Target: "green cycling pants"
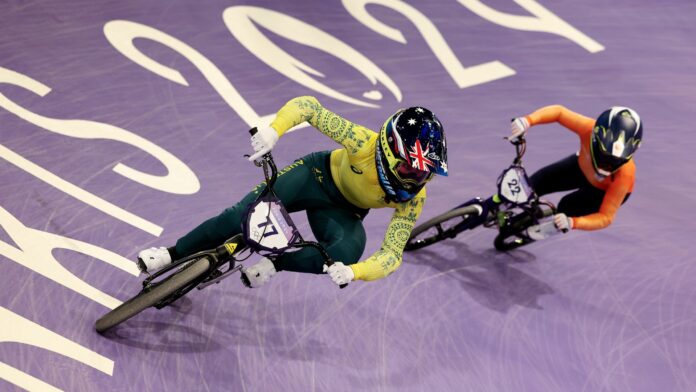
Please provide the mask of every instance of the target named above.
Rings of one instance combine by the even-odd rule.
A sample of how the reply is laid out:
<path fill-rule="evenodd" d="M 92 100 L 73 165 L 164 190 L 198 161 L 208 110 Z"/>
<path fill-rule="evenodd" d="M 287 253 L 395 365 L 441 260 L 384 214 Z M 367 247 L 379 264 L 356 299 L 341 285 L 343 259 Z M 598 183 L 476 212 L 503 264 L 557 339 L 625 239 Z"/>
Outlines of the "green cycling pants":
<path fill-rule="evenodd" d="M 329 165 L 330 151 L 312 153 L 299 159 L 281 171 L 274 186 L 274 191 L 289 212 L 306 211 L 309 224 L 316 239 L 323 246 L 334 261 L 348 265 L 358 262 L 363 252 L 367 241 L 362 221 L 369 210 L 360 209 L 347 201 L 337 188 L 332 179 Z M 265 186 L 263 182 L 235 205 L 226 209 L 218 215 L 207 220 L 177 241 L 175 251 L 178 258 L 218 246 L 227 239 L 242 232 L 241 225 L 247 206 L 255 201 Z M 322 273 L 323 260 L 318 251 L 312 248 L 305 248 L 300 250 L 286 253 L 276 259 L 274 263 L 280 270 L 314 273 Z"/>

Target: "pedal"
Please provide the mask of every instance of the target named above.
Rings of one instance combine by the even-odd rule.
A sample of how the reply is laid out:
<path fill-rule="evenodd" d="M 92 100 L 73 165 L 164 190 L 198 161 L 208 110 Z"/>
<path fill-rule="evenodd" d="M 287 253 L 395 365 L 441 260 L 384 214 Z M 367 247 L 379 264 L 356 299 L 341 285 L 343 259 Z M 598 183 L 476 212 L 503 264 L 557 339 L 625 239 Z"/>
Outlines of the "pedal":
<path fill-rule="evenodd" d="M 217 284 L 222 280 L 226 278 L 232 274 L 238 271 L 242 268 L 242 264 L 239 264 L 234 267 L 223 273 L 209 280 L 207 280 L 201 283 L 197 286 L 197 289 L 200 290 L 213 284 Z"/>

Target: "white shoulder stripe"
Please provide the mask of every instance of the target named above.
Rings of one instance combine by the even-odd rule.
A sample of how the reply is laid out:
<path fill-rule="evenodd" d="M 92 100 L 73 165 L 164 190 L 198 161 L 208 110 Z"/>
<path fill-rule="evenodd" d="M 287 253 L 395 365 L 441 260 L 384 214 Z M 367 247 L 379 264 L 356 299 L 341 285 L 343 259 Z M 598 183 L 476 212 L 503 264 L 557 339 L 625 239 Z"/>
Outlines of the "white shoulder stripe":
<path fill-rule="evenodd" d="M 401 115 L 401 112 L 396 118 L 392 119 L 392 129 L 394 136 L 396 140 L 398 152 L 401 157 L 406 158 L 406 154 L 405 149 L 402 142 L 400 134 L 398 132 L 397 127 L 396 125 Z"/>
<path fill-rule="evenodd" d="M 632 109 L 627 107 L 616 106 L 612 107 L 610 112 L 609 117 L 608 123 L 611 124 L 614 116 L 621 112 L 625 110 L 629 112 L 632 117 L 636 122 L 637 125 L 631 137 L 635 136 L 635 132 L 640 128 L 641 124 L 641 120 L 637 112 Z"/>
<path fill-rule="evenodd" d="M 608 121 L 608 124 L 611 124 L 615 116 L 616 115 L 622 111 L 625 110 L 629 110 L 627 107 L 615 106 L 611 108 Z"/>
<path fill-rule="evenodd" d="M 633 109 L 627 108 L 628 112 L 629 111 L 636 122 L 637 126 L 636 127 L 636 131 L 641 128 L 641 121 L 640 117 L 637 112 L 636 113 Z"/>

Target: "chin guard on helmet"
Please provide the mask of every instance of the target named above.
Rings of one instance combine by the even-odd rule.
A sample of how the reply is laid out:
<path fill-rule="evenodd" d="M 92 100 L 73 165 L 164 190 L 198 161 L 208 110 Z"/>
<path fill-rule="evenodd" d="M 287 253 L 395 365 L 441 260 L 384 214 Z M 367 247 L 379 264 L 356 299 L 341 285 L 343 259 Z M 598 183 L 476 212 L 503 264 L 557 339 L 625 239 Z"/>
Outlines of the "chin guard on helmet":
<path fill-rule="evenodd" d="M 381 149 L 377 147 L 375 156 L 376 160 L 376 165 L 378 178 L 380 185 L 385 193 L 385 200 L 388 202 L 392 201 L 399 202 L 403 202 L 411 200 L 423 187 L 426 184 L 424 183 L 419 186 L 406 189 L 406 187 L 398 185 L 399 181 L 391 172 L 388 168 L 388 164 L 382 153 Z M 398 184 L 393 186 L 392 184 Z"/>

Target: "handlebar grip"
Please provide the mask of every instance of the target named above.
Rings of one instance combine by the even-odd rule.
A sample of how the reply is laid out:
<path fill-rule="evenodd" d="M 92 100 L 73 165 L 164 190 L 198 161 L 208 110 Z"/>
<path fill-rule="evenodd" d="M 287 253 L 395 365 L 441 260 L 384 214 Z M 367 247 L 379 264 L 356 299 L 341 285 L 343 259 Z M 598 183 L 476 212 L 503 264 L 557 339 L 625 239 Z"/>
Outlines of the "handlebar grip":
<path fill-rule="evenodd" d="M 514 144 L 519 144 L 526 141 L 525 136 L 524 134 L 517 136 L 513 142 L 513 139 L 512 141 L 510 136 L 506 136 L 502 137 L 503 139 L 508 141 Z"/>
<path fill-rule="evenodd" d="M 329 259 L 328 258 L 325 262 L 325 264 L 328 268 L 329 267 L 334 264 L 333 260 Z M 338 288 L 343 289 L 348 286 L 348 283 L 346 283 L 338 286 L 340 287 Z"/>
<path fill-rule="evenodd" d="M 250 136 L 254 136 L 258 131 L 257 127 L 254 127 L 250 129 L 249 132 L 252 135 Z"/>

